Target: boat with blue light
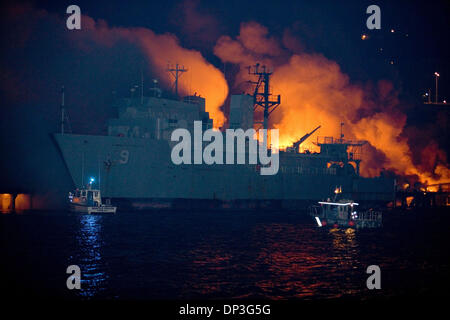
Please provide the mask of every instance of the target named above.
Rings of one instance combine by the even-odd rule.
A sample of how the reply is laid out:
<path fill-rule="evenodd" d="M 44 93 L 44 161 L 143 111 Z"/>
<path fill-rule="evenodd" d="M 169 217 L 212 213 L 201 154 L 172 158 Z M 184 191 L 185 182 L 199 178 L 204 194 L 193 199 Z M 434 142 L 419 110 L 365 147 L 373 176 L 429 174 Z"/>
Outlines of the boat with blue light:
<path fill-rule="evenodd" d="M 117 207 L 110 205 L 110 199 L 106 199 L 106 203 L 104 205 L 102 202 L 101 192 L 100 189 L 93 189 L 92 184 L 94 180 L 92 177 L 90 181 L 86 188 L 77 189 L 73 192 L 69 192 L 68 201 L 69 199 L 69 208 L 71 212 L 75 212 L 91 214 L 102 213 L 116 213 Z"/>

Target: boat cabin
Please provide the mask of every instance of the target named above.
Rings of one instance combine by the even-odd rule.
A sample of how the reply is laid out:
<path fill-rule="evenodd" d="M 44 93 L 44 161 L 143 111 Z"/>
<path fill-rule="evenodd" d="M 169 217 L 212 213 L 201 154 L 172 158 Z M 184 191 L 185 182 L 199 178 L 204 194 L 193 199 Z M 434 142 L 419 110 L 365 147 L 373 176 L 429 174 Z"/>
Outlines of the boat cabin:
<path fill-rule="evenodd" d="M 319 202 L 322 208 L 322 213 L 325 217 L 342 220 L 354 220 L 358 218 L 357 213 L 355 207 L 360 204 L 353 202 L 350 200 L 341 200 L 338 202 Z"/>
<path fill-rule="evenodd" d="M 100 190 L 96 189 L 77 189 L 74 193 L 70 192 L 69 195 L 69 202 L 71 203 L 75 203 L 80 205 L 93 206 L 101 206 L 102 202 L 101 198 L 101 194 Z"/>

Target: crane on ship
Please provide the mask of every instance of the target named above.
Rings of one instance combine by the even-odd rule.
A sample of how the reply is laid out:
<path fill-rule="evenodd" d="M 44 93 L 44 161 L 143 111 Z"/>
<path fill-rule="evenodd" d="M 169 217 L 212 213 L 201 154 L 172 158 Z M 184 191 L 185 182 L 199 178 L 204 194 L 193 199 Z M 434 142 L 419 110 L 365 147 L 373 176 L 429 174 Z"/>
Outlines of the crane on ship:
<path fill-rule="evenodd" d="M 300 145 L 306 140 L 313 134 L 322 126 L 320 124 L 319 126 L 315 128 L 315 129 L 301 137 L 301 138 L 292 144 L 292 147 L 288 147 L 286 151 L 289 152 L 293 152 L 297 153 L 301 152 L 299 150 Z"/>

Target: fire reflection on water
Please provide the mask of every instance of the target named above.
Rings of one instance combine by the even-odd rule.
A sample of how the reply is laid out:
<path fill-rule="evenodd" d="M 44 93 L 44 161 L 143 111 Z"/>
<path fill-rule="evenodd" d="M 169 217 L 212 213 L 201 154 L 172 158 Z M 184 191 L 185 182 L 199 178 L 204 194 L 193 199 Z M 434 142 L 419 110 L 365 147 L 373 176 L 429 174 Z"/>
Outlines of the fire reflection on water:
<path fill-rule="evenodd" d="M 228 297 L 234 292 L 240 292 L 239 297 L 276 299 L 317 297 L 334 298 L 353 294 L 364 288 L 354 277 L 360 277 L 362 268 L 359 258 L 359 248 L 356 234 L 350 229 L 333 229 L 329 231 L 312 228 L 307 228 L 303 225 L 279 224 L 258 224 L 246 238 L 249 242 L 230 245 L 226 239 L 221 238 L 211 239 L 189 253 L 192 258 L 191 276 L 185 286 L 185 294 L 190 297 L 205 295 L 217 297 Z M 254 252 L 249 254 L 248 246 L 254 247 Z M 241 284 L 239 290 L 233 286 L 237 283 Z M 226 248 L 233 248 L 232 252 Z"/>
<path fill-rule="evenodd" d="M 366 230 L 334 229 L 318 228 L 312 220 L 289 214 L 269 213 L 225 213 L 212 217 L 210 213 L 193 213 L 188 217 L 185 212 L 138 213 L 128 212 L 124 214 L 96 216 L 77 214 L 37 212 L 20 215 L 0 215 L 6 225 L 4 239 L 11 239 L 5 249 L 10 264 L 6 271 L 20 281 L 11 283 L 12 288 L 32 289 L 39 295 L 43 290 L 52 296 L 80 297 L 86 299 L 104 298 L 135 299 L 224 299 L 240 298 L 261 299 L 324 299 L 338 297 L 364 300 L 373 298 L 398 297 L 407 294 L 432 294 L 438 286 L 443 288 L 442 281 L 448 274 L 447 251 L 449 217 L 445 213 L 433 215 L 424 210 L 422 216 L 411 216 L 409 211 L 402 211 L 398 218 L 392 218 L 382 229 Z M 372 264 L 379 265 L 382 271 L 382 290 L 368 290 L 366 268 Z M 67 290 L 65 269 L 70 265 L 78 265 L 81 270 L 81 290 Z M 32 274 L 26 272 L 28 265 L 41 266 Z M 411 277 L 421 277 L 412 283 Z"/>
<path fill-rule="evenodd" d="M 259 253 L 257 263 L 261 263 L 267 266 L 270 276 L 267 280 L 261 280 L 255 284 L 265 293 L 264 295 L 272 299 L 280 299 L 288 297 L 304 298 L 325 295 L 330 298 L 337 297 L 353 292 L 353 288 L 349 287 L 342 291 L 342 285 L 346 283 L 342 278 L 342 274 L 348 274 L 349 270 L 358 268 L 358 247 L 354 233 L 348 233 L 342 230 L 331 230 L 327 235 L 316 229 L 307 229 L 292 225 L 265 225 L 262 232 L 268 235 L 268 243 Z M 261 238 L 260 233 L 256 238 Z M 332 241 L 330 246 L 330 237 Z"/>

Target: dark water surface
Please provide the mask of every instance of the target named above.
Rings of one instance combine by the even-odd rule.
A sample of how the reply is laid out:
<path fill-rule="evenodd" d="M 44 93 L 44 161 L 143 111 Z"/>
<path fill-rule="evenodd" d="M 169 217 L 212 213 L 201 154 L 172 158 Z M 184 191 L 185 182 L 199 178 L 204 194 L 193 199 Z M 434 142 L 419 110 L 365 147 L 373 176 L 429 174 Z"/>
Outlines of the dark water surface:
<path fill-rule="evenodd" d="M 450 214 L 445 209 L 430 209 L 419 211 L 401 211 L 385 213 L 383 229 L 357 231 L 320 229 L 303 213 L 265 212 L 119 212 L 114 215 L 87 215 L 64 212 L 31 212 L 20 214 L 4 214 L 0 216 L 2 290 L 12 296 L 55 298 L 186 299 L 256 298 L 281 299 L 300 298 L 304 299 L 345 298 L 369 299 L 374 297 L 425 296 L 438 294 L 449 285 L 450 260 L 449 248 Z M 74 264 L 81 267 L 82 290 L 67 290 L 66 285 L 66 267 Z M 367 290 L 365 269 L 372 264 L 380 265 L 382 290 Z"/>

